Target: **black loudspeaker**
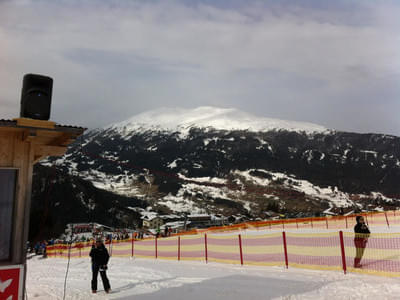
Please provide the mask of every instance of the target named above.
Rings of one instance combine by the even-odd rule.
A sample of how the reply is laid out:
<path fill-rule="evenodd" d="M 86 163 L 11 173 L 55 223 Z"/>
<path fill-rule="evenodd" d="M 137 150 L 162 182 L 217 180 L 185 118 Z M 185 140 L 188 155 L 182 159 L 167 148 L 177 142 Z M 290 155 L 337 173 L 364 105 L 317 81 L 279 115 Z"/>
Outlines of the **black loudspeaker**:
<path fill-rule="evenodd" d="M 49 120 L 50 116 L 51 104 L 53 82 L 52 78 L 46 76 L 34 74 L 26 74 L 23 79 L 23 83 L 21 99 L 21 106 L 20 117 L 25 118 L 29 118 L 43 120 Z"/>

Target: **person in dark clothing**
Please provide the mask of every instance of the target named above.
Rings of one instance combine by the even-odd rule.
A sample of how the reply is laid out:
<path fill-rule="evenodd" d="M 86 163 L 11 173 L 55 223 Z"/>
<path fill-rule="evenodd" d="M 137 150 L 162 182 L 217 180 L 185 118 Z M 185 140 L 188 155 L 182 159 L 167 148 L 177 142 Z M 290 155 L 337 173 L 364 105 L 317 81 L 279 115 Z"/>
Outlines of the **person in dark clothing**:
<path fill-rule="evenodd" d="M 361 260 L 363 255 L 370 235 L 370 231 L 368 227 L 365 223 L 364 218 L 361 216 L 357 216 L 356 219 L 356 223 L 357 223 L 354 228 L 355 235 L 354 242 L 356 249 L 356 256 L 354 259 L 354 267 L 357 268 L 361 268 L 362 266 L 360 263 Z"/>
<path fill-rule="evenodd" d="M 108 252 L 106 248 L 101 240 L 96 240 L 95 246 L 93 245 L 89 255 L 90 255 L 92 262 L 92 279 L 91 283 L 92 293 L 97 293 L 97 279 L 99 271 L 102 280 L 105 292 L 109 293 L 111 290 L 109 281 L 106 275 L 107 265 L 109 260 L 109 256 Z"/>
<path fill-rule="evenodd" d="M 164 237 L 168 237 L 169 235 L 168 236 L 169 231 L 169 227 L 167 226 L 165 226 L 164 231 Z"/>
<path fill-rule="evenodd" d="M 37 242 L 34 247 L 35 254 L 38 255 L 40 250 L 40 244 L 41 243 Z"/>

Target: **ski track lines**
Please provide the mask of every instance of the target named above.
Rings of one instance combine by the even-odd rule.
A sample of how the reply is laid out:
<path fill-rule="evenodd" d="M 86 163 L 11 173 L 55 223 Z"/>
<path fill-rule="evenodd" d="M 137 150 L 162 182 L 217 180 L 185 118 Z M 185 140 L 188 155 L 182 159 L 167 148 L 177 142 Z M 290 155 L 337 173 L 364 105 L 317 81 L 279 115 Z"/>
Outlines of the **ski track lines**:
<path fill-rule="evenodd" d="M 68 278 L 66 299 L 80 300 L 85 299 L 138 299 L 149 300 L 153 299 L 176 300 L 182 299 L 189 300 L 219 299 L 223 300 L 278 299 L 377 299 L 397 299 L 400 292 L 400 279 L 379 277 L 357 274 L 344 274 L 340 272 L 331 272 L 297 269 L 285 269 L 281 267 L 269 267 L 226 265 L 214 263 L 161 261 L 157 260 L 141 259 L 111 258 L 109 268 L 108 276 L 111 282 L 113 292 L 108 295 L 104 293 L 99 275 L 98 282 L 99 289 L 97 294 L 91 294 L 90 287 L 91 274 L 89 257 L 71 260 Z M 62 299 L 64 279 L 67 263 L 66 259 L 40 259 L 34 257 L 28 261 L 27 276 L 27 287 L 28 299 Z"/>

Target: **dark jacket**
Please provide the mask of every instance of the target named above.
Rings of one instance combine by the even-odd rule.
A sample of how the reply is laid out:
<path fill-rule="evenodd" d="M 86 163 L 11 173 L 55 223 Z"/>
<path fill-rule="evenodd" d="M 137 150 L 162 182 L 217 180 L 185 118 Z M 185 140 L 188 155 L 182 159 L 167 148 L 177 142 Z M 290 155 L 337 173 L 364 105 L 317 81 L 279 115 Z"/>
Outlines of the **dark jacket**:
<path fill-rule="evenodd" d="M 354 232 L 357 233 L 366 234 L 370 234 L 370 231 L 367 225 L 362 223 L 357 223 L 354 228 Z"/>
<path fill-rule="evenodd" d="M 362 223 L 357 223 L 354 228 L 355 236 L 354 241 L 356 248 L 365 248 L 368 242 L 368 239 L 370 235 L 370 233 L 369 229 L 367 225 Z"/>
<path fill-rule="evenodd" d="M 107 264 L 109 260 L 109 255 L 107 250 L 104 245 L 103 243 L 99 248 L 97 248 L 94 246 L 93 245 L 89 255 L 92 259 L 92 264 L 99 265 L 97 266 L 107 265 Z"/>

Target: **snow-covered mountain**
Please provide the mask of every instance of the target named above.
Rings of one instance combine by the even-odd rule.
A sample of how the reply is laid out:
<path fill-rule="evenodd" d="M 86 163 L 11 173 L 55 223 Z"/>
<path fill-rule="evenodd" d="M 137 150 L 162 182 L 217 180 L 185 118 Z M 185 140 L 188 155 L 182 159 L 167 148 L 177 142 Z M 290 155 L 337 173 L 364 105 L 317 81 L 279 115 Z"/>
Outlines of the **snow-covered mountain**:
<path fill-rule="evenodd" d="M 83 138 L 70 148 L 64 157 L 42 161 L 44 166 L 56 166 L 58 170 L 91 182 L 99 189 L 132 198 L 146 201 L 152 210 L 167 213 L 195 212 L 202 213 L 241 214 L 250 218 L 267 217 L 271 211 L 283 213 L 289 216 L 316 215 L 323 213 L 367 209 L 397 208 L 400 197 L 400 138 L 388 135 L 339 132 L 317 125 L 256 117 L 238 110 L 207 107 L 201 107 L 193 110 L 181 109 L 161 109 L 141 114 L 122 122 L 88 132 Z"/>
<path fill-rule="evenodd" d="M 179 132 L 182 138 L 187 137 L 192 128 L 200 128 L 206 130 L 220 130 L 233 131 L 244 130 L 252 132 L 258 132 L 277 131 L 282 130 L 298 132 L 304 132 L 309 134 L 327 132 L 328 130 L 322 126 L 310 123 L 303 122 L 287 121 L 277 119 L 256 117 L 256 116 L 231 108 L 219 108 L 206 106 L 193 109 L 171 108 L 162 108 L 137 115 L 127 120 L 105 127 L 104 130 L 111 130 L 119 134 L 123 137 L 129 137 L 133 133 L 146 131 Z"/>

